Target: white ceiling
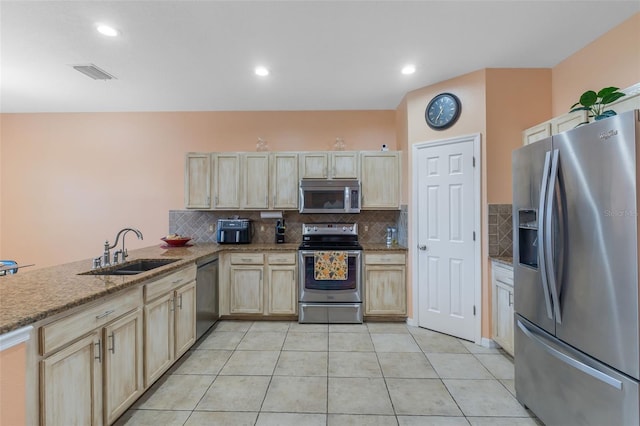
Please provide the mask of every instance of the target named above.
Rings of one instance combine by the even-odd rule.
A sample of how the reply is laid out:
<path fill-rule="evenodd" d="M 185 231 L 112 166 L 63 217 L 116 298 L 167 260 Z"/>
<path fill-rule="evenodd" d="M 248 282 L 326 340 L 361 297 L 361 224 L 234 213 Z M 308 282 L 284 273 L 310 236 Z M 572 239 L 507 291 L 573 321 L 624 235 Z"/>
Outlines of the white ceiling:
<path fill-rule="evenodd" d="M 640 0 L 498 1 L 268 1 L 26 1 L 1 1 L 0 6 L 0 111 L 5 112 L 290 110 L 395 109 L 406 92 L 476 70 L 494 67 L 552 67 L 640 10 Z M 93 63 L 118 79 L 97 82 L 74 70 L 71 65 Z M 112 40 L 95 32 L 96 22 L 109 23 L 121 31 L 121 36 Z M 252 71 L 259 63 L 268 67 L 272 75 L 260 79 Z M 411 76 L 402 75 L 399 70 L 407 63 L 414 63 L 418 70 Z"/>

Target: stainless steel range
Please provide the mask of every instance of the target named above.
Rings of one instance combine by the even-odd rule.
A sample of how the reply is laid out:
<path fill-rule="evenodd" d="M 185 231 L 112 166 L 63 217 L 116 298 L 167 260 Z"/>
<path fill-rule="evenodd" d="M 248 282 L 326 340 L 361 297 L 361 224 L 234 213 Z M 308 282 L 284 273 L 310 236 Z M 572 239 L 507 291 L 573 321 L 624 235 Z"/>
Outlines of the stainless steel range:
<path fill-rule="evenodd" d="M 357 224 L 343 223 L 316 223 L 302 225 L 303 241 L 299 248 L 299 323 L 363 323 L 362 298 L 362 247 L 358 241 Z"/>

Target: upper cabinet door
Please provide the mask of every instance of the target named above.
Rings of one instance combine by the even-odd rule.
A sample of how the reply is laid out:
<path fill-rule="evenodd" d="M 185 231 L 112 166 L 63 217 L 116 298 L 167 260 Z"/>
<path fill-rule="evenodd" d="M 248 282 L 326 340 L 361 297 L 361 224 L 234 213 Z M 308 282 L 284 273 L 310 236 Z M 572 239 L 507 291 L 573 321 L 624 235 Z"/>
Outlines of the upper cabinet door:
<path fill-rule="evenodd" d="M 398 151 L 388 151 L 386 152 L 365 152 L 361 153 L 361 169 L 362 173 L 361 186 L 361 209 L 400 209 L 400 156 Z"/>
<path fill-rule="evenodd" d="M 218 209 L 236 209 L 240 208 L 240 155 L 237 153 L 218 153 L 214 155 L 214 197 L 213 208 Z"/>
<path fill-rule="evenodd" d="M 300 179 L 324 179 L 329 178 L 328 167 L 328 156 L 326 152 L 307 152 L 299 154 L 300 164 Z"/>
<path fill-rule="evenodd" d="M 267 209 L 269 206 L 269 153 L 248 153 L 243 155 L 243 180 L 242 209 Z"/>
<path fill-rule="evenodd" d="M 359 159 L 358 152 L 334 152 L 330 154 L 331 160 L 331 165 L 330 174 L 332 178 L 341 179 L 359 179 Z"/>
<path fill-rule="evenodd" d="M 298 153 L 273 153 L 271 159 L 270 183 L 271 193 L 270 207 L 273 209 L 298 209 L 298 191 L 299 187 L 298 170 Z"/>
<path fill-rule="evenodd" d="M 207 209 L 211 207 L 211 158 L 209 153 L 188 153 L 186 156 L 185 171 L 185 208 L 200 208 Z"/>

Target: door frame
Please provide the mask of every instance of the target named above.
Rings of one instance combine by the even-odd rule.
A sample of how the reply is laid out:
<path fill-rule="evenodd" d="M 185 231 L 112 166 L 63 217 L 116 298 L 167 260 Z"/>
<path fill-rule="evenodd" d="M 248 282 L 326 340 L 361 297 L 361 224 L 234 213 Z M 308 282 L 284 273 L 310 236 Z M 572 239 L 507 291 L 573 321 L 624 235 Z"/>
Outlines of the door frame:
<path fill-rule="evenodd" d="M 413 317 L 408 321 L 410 325 L 419 326 L 419 311 L 418 254 L 417 248 L 418 244 L 418 155 L 419 151 L 433 147 L 472 141 L 473 145 L 473 153 L 476 163 L 473 173 L 474 183 L 474 204 L 476 211 L 474 219 L 474 225 L 476 236 L 474 251 L 474 304 L 476 308 L 474 331 L 475 344 L 482 345 L 482 271 L 481 263 L 482 249 L 482 236 L 481 219 L 482 215 L 481 202 L 482 197 L 481 190 L 482 169 L 481 148 L 481 133 L 472 134 L 443 139 L 420 142 L 412 145 L 412 202 L 411 213 L 412 239 L 416 249 L 410 250 L 412 267 L 412 303 Z"/>

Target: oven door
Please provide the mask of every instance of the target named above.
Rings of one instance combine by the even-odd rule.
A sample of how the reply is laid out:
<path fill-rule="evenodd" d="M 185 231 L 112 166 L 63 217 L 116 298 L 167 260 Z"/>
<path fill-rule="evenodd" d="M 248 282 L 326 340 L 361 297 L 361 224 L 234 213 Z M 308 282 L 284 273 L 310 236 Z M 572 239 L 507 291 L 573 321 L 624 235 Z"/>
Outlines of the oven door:
<path fill-rule="evenodd" d="M 346 251 L 348 258 L 348 268 L 347 279 L 343 280 L 315 280 L 315 254 L 322 250 L 299 250 L 299 269 L 300 273 L 299 286 L 300 289 L 299 294 L 301 302 L 362 302 L 362 275 L 361 250 L 350 250 Z M 341 251 L 336 249 L 325 251 Z"/>

